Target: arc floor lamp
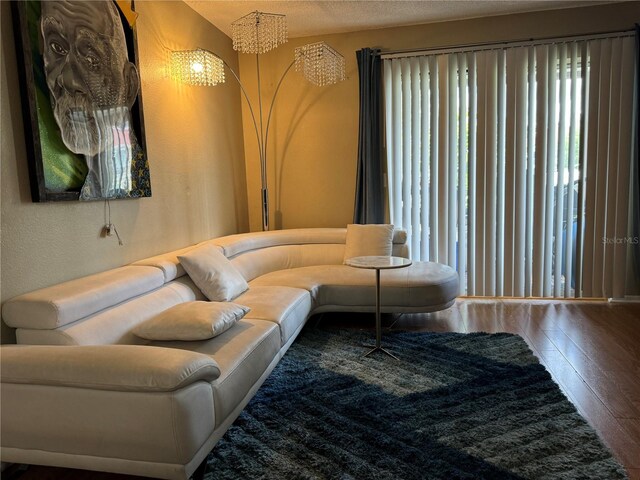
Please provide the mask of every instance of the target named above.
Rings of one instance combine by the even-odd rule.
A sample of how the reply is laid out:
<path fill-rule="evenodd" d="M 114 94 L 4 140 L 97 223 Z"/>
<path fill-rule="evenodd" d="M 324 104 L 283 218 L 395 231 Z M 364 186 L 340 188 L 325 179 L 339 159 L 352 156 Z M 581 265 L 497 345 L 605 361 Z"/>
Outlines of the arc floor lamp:
<path fill-rule="evenodd" d="M 324 42 L 319 42 L 296 47 L 293 61 L 284 71 L 276 87 L 264 122 L 260 77 L 260 55 L 277 47 L 287 41 L 286 19 L 284 15 L 255 11 L 238 19 L 232 23 L 233 48 L 240 53 L 256 54 L 257 94 L 257 111 L 238 75 L 222 58 L 213 52 L 203 49 L 176 51 L 172 52 L 172 75 L 179 81 L 192 85 L 212 86 L 225 82 L 225 67 L 230 71 L 240 87 L 249 109 L 259 149 L 261 180 L 262 230 L 270 230 L 269 213 L 269 200 L 267 178 L 267 146 L 271 116 L 278 93 L 285 77 L 292 67 L 303 75 L 309 82 L 318 86 L 330 85 L 345 80 L 345 61 L 343 56 Z"/>

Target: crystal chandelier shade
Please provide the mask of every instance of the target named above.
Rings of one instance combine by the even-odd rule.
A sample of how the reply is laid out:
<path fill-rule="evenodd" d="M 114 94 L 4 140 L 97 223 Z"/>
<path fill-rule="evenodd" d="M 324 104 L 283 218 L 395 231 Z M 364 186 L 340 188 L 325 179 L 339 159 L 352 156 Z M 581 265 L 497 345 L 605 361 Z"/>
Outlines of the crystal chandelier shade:
<path fill-rule="evenodd" d="M 322 86 L 334 84 L 345 79 L 345 60 L 343 56 L 324 42 L 318 42 L 295 48 L 295 69 L 299 72 L 311 83 L 318 86 Z"/>
<path fill-rule="evenodd" d="M 224 61 L 209 51 L 201 49 L 181 51 L 175 51 L 171 53 L 171 70 L 173 78 L 185 84 L 200 86 L 213 86 L 225 82 Z"/>
<path fill-rule="evenodd" d="M 274 14 L 255 11 L 238 19 L 232 23 L 232 29 L 233 49 L 242 53 L 259 54 L 265 53 L 279 46 L 287 41 L 287 29 L 285 16 L 280 14 Z"/>

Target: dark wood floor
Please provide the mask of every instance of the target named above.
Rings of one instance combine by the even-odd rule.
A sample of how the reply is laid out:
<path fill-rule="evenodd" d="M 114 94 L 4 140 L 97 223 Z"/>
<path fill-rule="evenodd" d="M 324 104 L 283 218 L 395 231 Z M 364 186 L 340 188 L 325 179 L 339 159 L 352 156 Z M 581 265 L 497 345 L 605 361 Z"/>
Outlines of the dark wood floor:
<path fill-rule="evenodd" d="M 596 430 L 627 470 L 631 480 L 640 480 L 640 304 L 614 304 L 602 302 L 459 299 L 453 307 L 443 312 L 384 317 L 385 326 L 394 329 L 445 332 L 509 332 L 521 335 L 579 411 Z M 18 478 L 25 480 L 131 480 L 137 477 L 64 469 L 32 466 Z M 372 315 L 331 314 L 322 316 L 322 325 L 352 328 L 374 328 Z"/>

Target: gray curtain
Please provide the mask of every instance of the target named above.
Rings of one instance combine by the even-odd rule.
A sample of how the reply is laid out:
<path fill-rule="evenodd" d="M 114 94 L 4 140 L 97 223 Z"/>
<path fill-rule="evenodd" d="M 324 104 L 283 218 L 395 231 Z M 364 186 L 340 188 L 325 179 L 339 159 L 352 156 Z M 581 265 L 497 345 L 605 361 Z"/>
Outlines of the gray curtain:
<path fill-rule="evenodd" d="M 376 223 L 384 223 L 385 217 L 385 206 L 383 180 L 382 149 L 382 75 L 380 51 L 375 49 L 364 48 L 356 52 L 359 74 L 359 130 L 358 159 L 354 222 L 359 224 Z"/>

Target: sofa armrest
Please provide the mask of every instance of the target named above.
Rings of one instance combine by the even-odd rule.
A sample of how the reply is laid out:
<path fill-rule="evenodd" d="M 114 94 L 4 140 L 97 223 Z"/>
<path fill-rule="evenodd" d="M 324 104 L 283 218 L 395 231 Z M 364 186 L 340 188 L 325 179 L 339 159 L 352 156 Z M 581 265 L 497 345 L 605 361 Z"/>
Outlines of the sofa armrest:
<path fill-rule="evenodd" d="M 1 379 L 2 383 L 50 385 L 103 390 L 127 391 L 163 392 L 177 390 L 198 381 L 212 381 L 220 376 L 220 368 L 210 356 L 184 350 L 159 347 L 132 345 L 58 346 L 14 345 L 0 347 Z"/>

